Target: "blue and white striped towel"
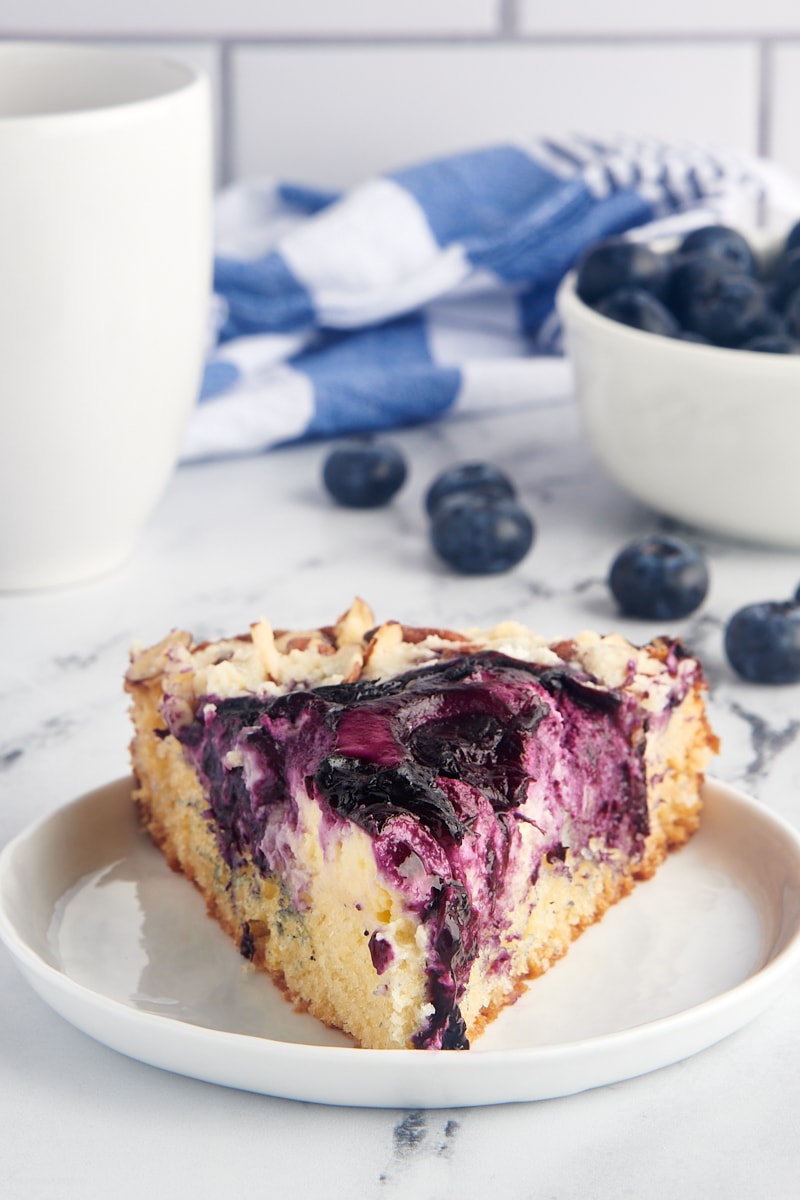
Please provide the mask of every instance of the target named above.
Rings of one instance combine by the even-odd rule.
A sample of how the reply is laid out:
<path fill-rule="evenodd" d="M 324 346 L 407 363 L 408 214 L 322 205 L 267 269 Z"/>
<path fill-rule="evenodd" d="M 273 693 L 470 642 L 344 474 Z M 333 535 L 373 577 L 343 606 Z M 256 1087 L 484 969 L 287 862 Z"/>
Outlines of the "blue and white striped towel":
<path fill-rule="evenodd" d="M 569 373 L 560 351 L 553 299 L 559 282 L 587 245 L 602 237 L 634 229 L 642 237 L 716 220 L 745 225 L 788 222 L 800 215 L 800 186 L 770 163 L 749 156 L 628 138 L 605 141 L 577 137 L 492 147 L 428 162 L 370 180 L 343 195 L 263 180 L 232 187 L 218 197 L 216 237 L 214 344 L 183 453 L 183 461 L 257 452 L 290 440 L 392 428 L 461 412 L 549 401 L 569 393 Z"/>

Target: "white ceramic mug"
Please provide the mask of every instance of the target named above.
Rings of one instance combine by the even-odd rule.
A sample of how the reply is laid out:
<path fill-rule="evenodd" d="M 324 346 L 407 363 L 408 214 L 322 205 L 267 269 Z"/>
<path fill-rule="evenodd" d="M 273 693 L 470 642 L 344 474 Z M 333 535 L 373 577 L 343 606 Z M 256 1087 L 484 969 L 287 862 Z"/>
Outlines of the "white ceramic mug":
<path fill-rule="evenodd" d="M 0 43 L 0 589 L 36 588 L 80 581 L 114 568 L 128 557 L 174 470 L 188 415 L 198 395 L 208 323 L 211 265 L 211 128 L 207 79 L 186 66 L 136 51 L 69 45 Z"/>

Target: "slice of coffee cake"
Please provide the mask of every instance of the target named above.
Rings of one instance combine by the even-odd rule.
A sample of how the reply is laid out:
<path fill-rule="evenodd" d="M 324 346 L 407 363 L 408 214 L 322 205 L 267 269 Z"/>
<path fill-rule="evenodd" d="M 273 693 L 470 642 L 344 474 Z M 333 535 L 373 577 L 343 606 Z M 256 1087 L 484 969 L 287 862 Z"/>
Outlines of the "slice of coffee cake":
<path fill-rule="evenodd" d="M 706 718 L 703 669 L 675 643 L 662 638 L 641 649 L 616 636 L 589 634 L 551 645 L 516 623 L 465 633 L 376 623 L 367 605 L 359 601 L 333 626 L 302 632 L 275 632 L 262 620 L 246 636 L 196 645 L 188 633 L 174 632 L 156 647 L 134 650 L 125 685 L 132 699 L 135 798 L 145 828 L 173 867 L 193 880 L 244 956 L 268 971 L 292 1001 L 371 1048 L 466 1048 L 483 1027 L 568 949 L 575 937 L 689 837 L 699 822 L 702 775 L 717 743 Z"/>

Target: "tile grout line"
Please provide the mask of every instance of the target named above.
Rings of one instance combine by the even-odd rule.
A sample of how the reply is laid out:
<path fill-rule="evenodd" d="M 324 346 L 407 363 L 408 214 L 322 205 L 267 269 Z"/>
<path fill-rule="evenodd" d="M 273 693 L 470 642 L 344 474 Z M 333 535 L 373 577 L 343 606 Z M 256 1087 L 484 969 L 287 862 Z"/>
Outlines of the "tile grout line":
<path fill-rule="evenodd" d="M 518 0 L 499 0 L 498 7 L 498 34 L 500 38 L 516 39 L 519 32 L 519 21 Z"/>
<path fill-rule="evenodd" d="M 764 32 L 756 29 L 739 31 L 702 31 L 655 30 L 640 32 L 604 32 L 599 30 L 575 33 L 527 33 L 518 29 L 517 0 L 499 0 L 497 29 L 483 33 L 464 33 L 456 30 L 433 33 L 361 34 L 273 34 L 260 32 L 212 30 L 201 32 L 177 29 L 154 32 L 108 31 L 98 32 L 58 30 L 5 32 L 0 21 L 0 41 L 50 41 L 140 43 L 182 42 L 192 44 L 316 49 L 325 47 L 416 48 L 428 46 L 439 49 L 466 45 L 488 47 L 516 45 L 531 47 L 633 46 L 719 45 L 793 43 L 800 43 L 800 29 Z"/>
<path fill-rule="evenodd" d="M 223 188 L 232 182 L 234 118 L 232 67 L 233 44 L 227 40 L 221 40 L 217 43 L 219 59 L 219 123 L 220 127 L 219 166 L 220 184 Z"/>

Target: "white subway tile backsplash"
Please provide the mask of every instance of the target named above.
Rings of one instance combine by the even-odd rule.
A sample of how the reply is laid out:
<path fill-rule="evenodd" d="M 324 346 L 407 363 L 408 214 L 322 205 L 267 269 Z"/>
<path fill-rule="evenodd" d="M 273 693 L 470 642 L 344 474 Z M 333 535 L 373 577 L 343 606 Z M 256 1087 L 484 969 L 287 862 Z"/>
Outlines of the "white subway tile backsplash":
<path fill-rule="evenodd" d="M 457 46 L 285 47 L 242 47 L 232 57 L 232 174 L 240 177 L 264 173 L 297 180 L 336 186 L 348 185 L 369 174 L 453 150 L 548 132 L 637 133 L 755 149 L 758 129 L 758 51 L 751 43 L 660 44 L 472 45 Z"/>
<path fill-rule="evenodd" d="M 227 0 L 223 5 L 215 0 L 139 0 L 135 3 L 110 3 L 106 0 L 28 0 L 6 0 L 0 9 L 0 36 L 15 33 L 73 35 L 118 34 L 171 34 L 181 36 L 316 36 L 320 35 L 377 36 L 404 34 L 487 34 L 497 29 L 501 0 Z"/>
<path fill-rule="evenodd" d="M 800 110 L 800 43 L 796 42 L 775 47 L 773 53 L 772 89 L 770 98 L 771 108 L 771 143 L 768 148 L 770 155 L 793 173 L 800 181 L 800 128 L 797 123 Z"/>
<path fill-rule="evenodd" d="M 640 0 L 571 0 L 556 6 L 548 0 L 517 0 L 519 7 L 519 29 L 526 35 L 608 35 L 669 33 L 675 35 L 708 34 L 768 34 L 800 31 L 800 5 L 797 0 L 671 0 L 667 3 L 644 3 Z"/>
<path fill-rule="evenodd" d="M 210 75 L 214 97 L 219 180 L 263 171 L 341 185 L 394 165 L 473 145 L 549 131 L 634 132 L 743 146 L 771 153 L 800 174 L 800 148 L 794 134 L 794 116 L 800 99 L 800 0 L 674 0 L 660 5 L 631 0 L 567 0 L 558 6 L 544 0 L 225 0 L 0 0 L 0 38 L 87 39 L 160 49 L 201 65 Z"/>

